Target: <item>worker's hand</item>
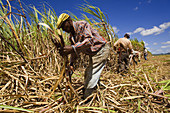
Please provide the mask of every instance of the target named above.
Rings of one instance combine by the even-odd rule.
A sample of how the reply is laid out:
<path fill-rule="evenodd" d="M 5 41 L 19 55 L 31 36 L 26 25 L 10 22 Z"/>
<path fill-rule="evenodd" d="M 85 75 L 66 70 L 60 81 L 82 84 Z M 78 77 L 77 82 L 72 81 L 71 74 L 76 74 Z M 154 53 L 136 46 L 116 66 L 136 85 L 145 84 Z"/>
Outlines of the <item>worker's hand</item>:
<path fill-rule="evenodd" d="M 63 48 L 59 48 L 59 52 L 61 56 L 65 56 L 73 52 L 73 50 L 72 46 L 66 46 Z"/>
<path fill-rule="evenodd" d="M 70 66 L 69 69 L 69 74 L 72 75 L 74 71 L 74 70 L 73 66 Z"/>
<path fill-rule="evenodd" d="M 67 75 L 71 76 L 74 72 L 74 70 L 73 66 L 67 66 L 66 71 Z"/>

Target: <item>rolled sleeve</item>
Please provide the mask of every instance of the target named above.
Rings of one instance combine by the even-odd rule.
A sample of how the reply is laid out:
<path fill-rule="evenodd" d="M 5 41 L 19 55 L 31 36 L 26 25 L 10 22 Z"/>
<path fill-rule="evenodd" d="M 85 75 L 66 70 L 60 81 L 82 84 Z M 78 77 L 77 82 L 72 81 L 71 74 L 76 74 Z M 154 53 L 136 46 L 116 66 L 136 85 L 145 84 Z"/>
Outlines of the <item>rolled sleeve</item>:
<path fill-rule="evenodd" d="M 73 46 L 77 49 L 75 50 L 80 50 L 88 48 L 92 45 L 91 40 L 90 38 L 86 38 L 83 42 L 78 42 Z"/>

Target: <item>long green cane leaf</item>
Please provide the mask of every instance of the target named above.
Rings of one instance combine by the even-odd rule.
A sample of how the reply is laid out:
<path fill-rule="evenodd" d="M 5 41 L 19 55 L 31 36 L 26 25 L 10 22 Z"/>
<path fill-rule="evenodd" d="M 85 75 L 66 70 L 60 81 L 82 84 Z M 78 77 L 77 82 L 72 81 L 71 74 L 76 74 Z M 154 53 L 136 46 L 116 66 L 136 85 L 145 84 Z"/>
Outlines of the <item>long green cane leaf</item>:
<path fill-rule="evenodd" d="M 5 105 L 0 105 L 0 108 L 11 109 L 20 111 L 33 112 L 35 111 L 25 109 L 23 108 L 16 107 Z"/>

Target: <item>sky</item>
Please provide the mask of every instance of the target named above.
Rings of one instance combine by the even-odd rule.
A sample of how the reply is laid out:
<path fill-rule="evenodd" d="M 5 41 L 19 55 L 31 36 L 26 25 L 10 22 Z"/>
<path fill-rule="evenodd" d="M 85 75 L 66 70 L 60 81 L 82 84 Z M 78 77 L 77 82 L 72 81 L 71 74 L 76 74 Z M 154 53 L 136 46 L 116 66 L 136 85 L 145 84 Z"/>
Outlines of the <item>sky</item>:
<path fill-rule="evenodd" d="M 119 38 L 123 37 L 125 33 L 129 33 L 131 37 L 131 39 L 137 38 L 140 42 L 142 39 L 145 43 L 147 49 L 153 54 L 167 53 L 169 52 L 170 54 L 170 6 L 170 0 L 86 0 L 86 1 L 95 6 L 99 7 L 104 13 L 108 15 L 108 19 L 110 24 Z M 84 2 L 85 4 L 84 0 L 19 0 L 26 5 L 29 5 L 34 6 L 40 10 L 42 9 L 43 4 L 47 4 L 51 6 L 55 11 L 58 16 L 62 13 L 66 12 L 66 10 L 68 10 L 74 14 L 79 18 L 81 18 L 81 13 L 83 13 L 78 8 L 78 6 L 82 5 Z M 11 2 L 11 5 L 16 5 L 17 0 Z"/>

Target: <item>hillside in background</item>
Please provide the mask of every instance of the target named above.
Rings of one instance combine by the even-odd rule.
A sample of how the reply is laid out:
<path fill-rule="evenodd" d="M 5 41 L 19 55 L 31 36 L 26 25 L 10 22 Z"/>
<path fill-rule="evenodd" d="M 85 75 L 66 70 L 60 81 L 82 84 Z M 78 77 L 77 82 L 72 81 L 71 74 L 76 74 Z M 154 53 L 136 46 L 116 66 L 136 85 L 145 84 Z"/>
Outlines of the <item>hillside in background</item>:
<path fill-rule="evenodd" d="M 152 54 L 155 55 L 170 55 L 170 53 L 161 53 L 159 54 Z"/>

